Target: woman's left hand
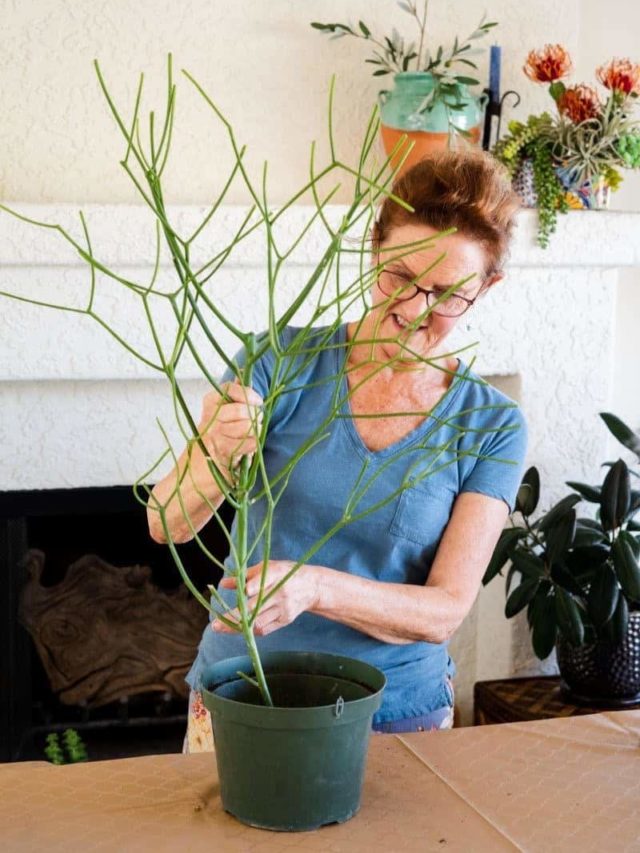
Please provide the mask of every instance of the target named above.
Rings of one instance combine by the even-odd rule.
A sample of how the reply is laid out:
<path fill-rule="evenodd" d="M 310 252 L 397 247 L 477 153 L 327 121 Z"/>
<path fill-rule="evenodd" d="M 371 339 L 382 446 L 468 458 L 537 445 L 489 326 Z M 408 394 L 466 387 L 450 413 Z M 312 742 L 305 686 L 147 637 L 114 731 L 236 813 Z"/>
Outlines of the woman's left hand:
<path fill-rule="evenodd" d="M 312 609 L 318 601 L 321 567 L 303 564 L 275 594 L 262 606 L 254 624 L 254 634 L 259 635 L 266 635 L 293 622 L 302 612 Z M 249 612 L 253 611 L 257 603 L 263 566 L 261 562 L 247 569 L 246 578 L 247 607 Z M 290 572 L 295 563 L 287 560 L 272 560 L 268 563 L 263 596 Z M 236 629 L 229 627 L 216 619 L 212 624 L 213 631 L 224 633 L 237 633 Z M 224 577 L 220 583 L 221 588 L 237 588 L 237 579 L 233 577 Z M 237 622 L 240 616 L 237 609 L 224 614 L 229 619 Z"/>

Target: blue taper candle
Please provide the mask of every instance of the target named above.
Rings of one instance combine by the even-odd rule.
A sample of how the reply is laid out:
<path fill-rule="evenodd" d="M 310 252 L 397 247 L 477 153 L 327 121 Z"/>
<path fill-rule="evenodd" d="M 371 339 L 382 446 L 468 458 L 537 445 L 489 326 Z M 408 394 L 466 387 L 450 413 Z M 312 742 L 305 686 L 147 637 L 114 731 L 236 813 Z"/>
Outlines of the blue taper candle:
<path fill-rule="evenodd" d="M 498 45 L 492 45 L 490 49 L 490 60 L 489 87 L 492 102 L 498 103 L 500 99 L 500 80 L 501 58 L 501 47 Z"/>

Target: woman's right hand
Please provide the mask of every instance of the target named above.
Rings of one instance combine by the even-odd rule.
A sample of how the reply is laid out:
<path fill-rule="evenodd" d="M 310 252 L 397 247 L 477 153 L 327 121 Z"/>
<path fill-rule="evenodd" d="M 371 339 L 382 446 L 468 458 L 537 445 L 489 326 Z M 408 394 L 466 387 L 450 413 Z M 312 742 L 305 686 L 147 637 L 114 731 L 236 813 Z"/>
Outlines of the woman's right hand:
<path fill-rule="evenodd" d="M 228 398 L 213 390 L 206 394 L 202 402 L 202 414 L 198 428 L 207 456 L 199 445 L 190 443 L 180 456 L 175 467 L 153 488 L 147 511 L 150 534 L 154 541 L 161 543 L 167 542 L 167 535 L 156 505 L 164 507 L 166 525 L 173 541 L 177 544 L 189 541 L 205 525 L 224 498 L 224 494 L 210 470 L 210 457 L 229 485 L 233 483 L 235 468 L 243 456 L 255 452 L 262 421 L 262 398 L 251 388 L 236 382 L 228 382 L 220 386 Z M 176 494 L 178 477 L 179 481 L 180 501 Z"/>
<path fill-rule="evenodd" d="M 264 401 L 254 389 L 236 381 L 224 383 L 221 388 L 230 400 L 226 400 L 216 389 L 208 392 L 203 399 L 201 416 L 198 431 L 207 450 L 220 469 L 226 474 L 230 474 L 244 456 L 256 452 L 262 421 L 261 407 Z"/>

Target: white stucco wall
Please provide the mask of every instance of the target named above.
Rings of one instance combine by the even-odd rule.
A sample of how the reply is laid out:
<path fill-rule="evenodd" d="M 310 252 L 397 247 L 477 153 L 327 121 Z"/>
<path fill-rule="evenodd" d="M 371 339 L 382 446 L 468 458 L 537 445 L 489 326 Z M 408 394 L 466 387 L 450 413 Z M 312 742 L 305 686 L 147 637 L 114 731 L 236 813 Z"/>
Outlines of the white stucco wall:
<path fill-rule="evenodd" d="M 310 21 L 366 21 L 374 32 L 387 33 L 393 25 L 410 36 L 412 20 L 393 0 L 209 0 L 110 0 L 30 0 L 0 0 L 3 46 L 0 57 L 0 195 L 7 199 L 41 202 L 131 202 L 136 196 L 118 162 L 125 150 L 100 91 L 91 62 L 97 57 L 114 97 L 127 116 L 132 112 L 139 72 L 145 71 L 146 108 L 161 111 L 165 95 L 165 56 L 172 50 L 177 77 L 185 66 L 204 86 L 235 126 L 240 139 L 248 145 L 247 160 L 251 173 L 259 175 L 264 158 L 269 161 L 273 203 L 284 200 L 307 179 L 310 142 L 317 138 L 326 151 L 326 101 L 330 75 L 337 74 L 335 124 L 340 150 L 348 157 L 360 141 L 378 89 L 388 88 L 390 77 L 372 78 L 367 45 L 347 39 L 332 41 L 310 28 Z M 551 0 L 525 5 L 502 0 L 431 1 L 429 17 L 429 41 L 435 45 L 472 32 L 485 10 L 501 24 L 494 36 L 504 47 L 503 88 L 519 88 L 528 104 L 544 102 L 544 92 L 524 84 L 520 69 L 527 44 L 538 45 L 549 39 L 549 19 L 553 18 L 553 35 L 573 49 L 577 48 L 578 0 L 558 4 Z M 232 163 L 222 130 L 183 77 L 179 86 L 175 149 L 167 175 L 166 197 L 174 203 L 206 203 Z M 487 81 L 487 57 L 479 57 L 481 81 Z M 245 201 L 234 187 L 227 200 L 232 203 Z"/>
<path fill-rule="evenodd" d="M 610 0 L 606 5 L 606 29 L 603 30 L 603 4 L 598 0 L 582 0 L 579 35 L 578 72 L 580 81 L 593 81 L 595 67 L 607 62 L 613 57 L 628 57 L 640 63 L 640 5 L 629 0 Z M 637 331 L 640 320 L 640 269 L 622 271 L 618 284 L 616 296 L 615 368 L 613 374 L 613 410 L 633 428 L 640 430 L 640 336 Z M 624 182 L 612 199 L 612 208 L 620 210 L 640 210 L 640 172 L 625 172 Z M 611 443 L 612 454 L 617 446 Z"/>

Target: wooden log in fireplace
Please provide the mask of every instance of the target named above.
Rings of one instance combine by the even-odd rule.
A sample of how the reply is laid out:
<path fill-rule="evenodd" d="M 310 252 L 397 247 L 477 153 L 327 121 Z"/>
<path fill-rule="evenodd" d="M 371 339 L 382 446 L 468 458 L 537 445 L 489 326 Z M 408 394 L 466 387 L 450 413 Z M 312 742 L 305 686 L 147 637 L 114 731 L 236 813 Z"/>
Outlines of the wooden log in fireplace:
<path fill-rule="evenodd" d="M 174 591 L 164 591 L 151 582 L 151 568 L 141 565 L 113 566 L 94 554 L 87 554 L 70 565 L 63 579 L 53 586 L 42 585 L 42 575 L 45 564 L 45 553 L 36 549 L 29 549 L 22 563 L 29 576 L 21 595 L 20 618 L 32 637 L 53 691 L 64 704 L 97 707 L 138 694 L 156 691 L 183 697 L 189 692 L 184 677 L 194 658 L 199 640 L 207 620 L 207 613 L 183 586 Z"/>

